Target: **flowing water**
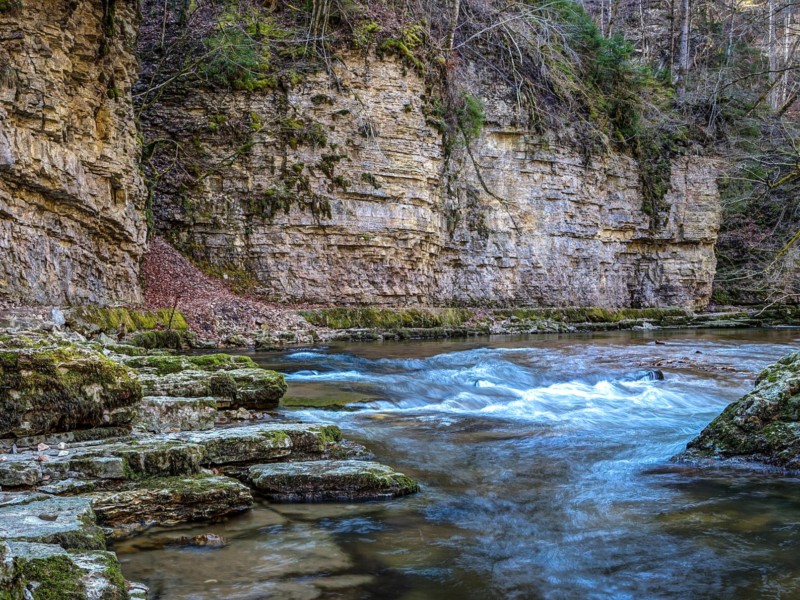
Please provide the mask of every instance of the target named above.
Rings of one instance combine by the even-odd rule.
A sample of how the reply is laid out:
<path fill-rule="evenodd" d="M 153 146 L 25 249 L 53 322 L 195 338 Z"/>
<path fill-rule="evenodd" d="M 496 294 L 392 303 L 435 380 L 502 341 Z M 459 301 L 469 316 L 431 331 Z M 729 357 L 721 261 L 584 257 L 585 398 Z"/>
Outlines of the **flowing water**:
<path fill-rule="evenodd" d="M 247 514 L 220 523 L 156 530 L 117 546 L 127 578 L 150 584 L 154 598 L 347 598 L 447 599 L 470 598 L 800 598 L 800 478 L 726 469 L 696 469 L 668 461 L 730 402 L 751 388 L 756 372 L 800 345 L 800 330 L 646 332 L 438 342 L 347 344 L 252 356 L 264 366 L 286 372 L 291 395 L 350 395 L 362 401 L 345 411 L 285 410 L 295 418 L 337 422 L 347 437 L 365 444 L 384 462 L 421 481 L 421 494 L 384 503 L 283 505 L 263 503 Z M 220 549 L 188 547 L 170 543 L 177 537 L 206 533 L 222 534 L 230 544 Z M 649 380 L 639 370 L 661 368 L 666 380 Z"/>

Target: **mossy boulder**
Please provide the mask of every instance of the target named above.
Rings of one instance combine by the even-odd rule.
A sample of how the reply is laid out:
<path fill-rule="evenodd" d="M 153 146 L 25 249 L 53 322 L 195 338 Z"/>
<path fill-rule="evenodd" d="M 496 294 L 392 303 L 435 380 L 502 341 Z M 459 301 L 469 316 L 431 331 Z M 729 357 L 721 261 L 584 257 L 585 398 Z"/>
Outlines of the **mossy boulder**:
<path fill-rule="evenodd" d="M 762 371 L 757 377 L 754 390 L 730 405 L 692 441 L 687 445 L 687 450 L 676 458 L 680 460 L 721 459 L 763 463 L 771 466 L 793 470 L 800 470 L 800 352 L 794 352 Z"/>
<path fill-rule="evenodd" d="M 125 600 L 129 597 L 126 583 L 115 555 L 111 552 L 97 551 L 73 553 L 51 544 L 0 541 L 0 599 L 9 600 Z"/>
<path fill-rule="evenodd" d="M 191 477 L 180 477 L 158 478 L 137 482 L 122 490 L 111 492 L 104 492 L 90 495 L 100 525 L 113 528 L 111 535 L 116 538 L 124 537 L 156 525 L 169 526 L 183 522 L 215 518 L 246 510 L 252 506 L 253 500 L 251 490 L 237 480 L 222 476 L 209 476 L 200 475 Z"/>
<path fill-rule="evenodd" d="M 0 354 L 0 438 L 15 438 L 98 427 L 129 426 L 134 414 L 133 406 L 141 400 L 141 389 L 135 377 L 127 368 L 90 349 L 73 345 L 61 345 L 43 348 L 1 349 Z"/>
<path fill-rule="evenodd" d="M 173 329 L 159 330 L 147 331 L 135 334 L 131 337 L 130 342 L 132 345 L 146 349 L 163 349 L 180 350 L 190 348 L 192 344 L 192 337 L 188 331 L 181 331 Z"/>
<path fill-rule="evenodd" d="M 386 499 L 418 492 L 419 486 L 416 481 L 380 463 L 355 460 L 322 460 L 320 461 L 305 461 L 252 466 L 248 471 L 247 476 L 254 488 L 275 502 L 298 502 L 343 501 Z"/>
<path fill-rule="evenodd" d="M 258 368 L 245 368 L 232 370 L 221 370 L 214 372 L 191 369 L 163 376 L 151 373 L 141 373 L 139 379 L 145 394 L 151 396 L 196 397 L 215 397 L 220 408 L 243 408 L 261 410 L 276 408 L 287 387 L 283 375 L 276 372 Z"/>

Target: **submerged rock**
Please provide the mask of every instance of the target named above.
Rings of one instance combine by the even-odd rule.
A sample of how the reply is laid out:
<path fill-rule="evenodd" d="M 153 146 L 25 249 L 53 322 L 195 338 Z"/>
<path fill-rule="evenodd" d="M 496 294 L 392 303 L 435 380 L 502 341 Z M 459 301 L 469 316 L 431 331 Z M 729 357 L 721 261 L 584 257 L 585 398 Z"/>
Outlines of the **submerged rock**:
<path fill-rule="evenodd" d="M 776 467 L 800 471 L 800 352 L 796 352 L 785 357 L 759 374 L 756 380 L 754 390 L 731 404 L 688 445 L 685 452 L 677 456 L 677 460 L 687 460 L 722 459 L 762 463 Z"/>
<path fill-rule="evenodd" d="M 663 381 L 665 378 L 663 371 L 659 369 L 642 369 L 627 374 L 620 379 L 624 382 L 647 381 Z"/>
<path fill-rule="evenodd" d="M 91 495 L 92 504 L 101 525 L 113 528 L 112 537 L 121 537 L 144 530 L 155 525 L 167 526 L 189 521 L 214 518 L 246 510 L 252 506 L 253 501 L 251 490 L 236 480 L 222 476 L 197 476 L 193 477 L 181 477 L 161 478 L 135 483 L 135 487 L 114 492 L 105 492 Z"/>
<path fill-rule="evenodd" d="M 90 349 L 73 345 L 15 349 L 0 349 L 0 424 L 0 438 L 15 438 L 97 427 L 129 426 L 135 413 L 133 407 L 141 398 L 141 389 L 135 378 L 127 368 Z"/>
<path fill-rule="evenodd" d="M 286 502 L 340 501 L 383 499 L 406 495 L 419 491 L 419 486 L 416 481 L 380 463 L 352 460 L 323 460 L 257 465 L 250 468 L 247 475 L 254 488 L 261 492 L 273 501 Z"/>

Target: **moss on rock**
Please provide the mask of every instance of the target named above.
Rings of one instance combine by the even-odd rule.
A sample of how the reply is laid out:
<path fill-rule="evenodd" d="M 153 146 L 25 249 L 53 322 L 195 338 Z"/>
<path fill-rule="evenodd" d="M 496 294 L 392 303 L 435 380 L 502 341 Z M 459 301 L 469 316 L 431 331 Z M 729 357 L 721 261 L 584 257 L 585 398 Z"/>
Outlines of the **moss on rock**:
<path fill-rule="evenodd" d="M 382 464 L 356 460 L 324 460 L 320 461 L 306 461 L 252 466 L 248 472 L 248 477 L 254 487 L 273 501 L 289 502 L 306 501 L 340 501 L 386 499 L 418 492 L 419 486 L 416 481 Z"/>
<path fill-rule="evenodd" d="M 190 347 L 188 332 L 170 329 L 168 330 L 157 330 L 142 332 L 133 336 L 131 343 L 135 346 L 147 349 L 164 349 L 181 350 Z"/>
<path fill-rule="evenodd" d="M 138 356 L 121 359 L 126 365 L 135 369 L 162 375 L 181 372 L 187 370 L 199 370 L 211 372 L 241 369 L 246 368 L 258 368 L 257 364 L 248 356 L 217 353 L 213 354 L 193 356 L 178 356 L 167 354 L 161 354 Z"/>
<path fill-rule="evenodd" d="M 115 334 L 121 331 L 128 333 L 162 328 L 178 330 L 187 330 L 188 326 L 183 315 L 178 310 L 164 309 L 149 311 L 124 308 L 120 308 L 89 306 L 82 306 L 69 311 L 67 318 L 67 324 L 77 331 L 90 334 L 98 333 Z"/>
<path fill-rule="evenodd" d="M 48 348 L 0 350 L 0 380 L 4 383 L 0 388 L 0 437 L 15 437 L 37 435 L 101 426 L 117 426 L 129 424 L 133 415 L 131 411 L 120 410 L 134 405 L 141 399 L 141 388 L 128 369 L 97 352 L 75 346 L 66 345 Z"/>
<path fill-rule="evenodd" d="M 31 598 L 35 600 L 128 600 L 127 587 L 116 556 L 111 552 L 99 551 L 74 553 L 50 544 L 7 542 L 0 542 L 0 556 L 3 560 L 4 578 L 0 582 L 0 599 L 5 600 L 21 600 Z"/>
<path fill-rule="evenodd" d="M 214 397 L 227 404 L 229 408 L 244 408 L 260 410 L 276 408 L 286 389 L 284 376 L 276 372 L 258 368 L 242 368 L 238 369 L 213 372 L 192 369 L 161 376 L 143 372 L 139 378 L 145 394 L 151 396 L 200 397 Z"/>
<path fill-rule="evenodd" d="M 800 469 L 800 352 L 794 352 L 762 371 L 757 378 L 754 390 L 730 405 L 692 441 L 688 445 L 686 451 L 677 458 L 684 460 L 716 458 L 745 460 L 765 463 L 772 466 L 794 470 Z"/>
<path fill-rule="evenodd" d="M 99 522 L 103 525 L 115 528 L 113 537 L 122 537 L 148 528 L 155 525 L 167 526 L 189 521 L 215 518 L 249 509 L 253 501 L 251 491 L 238 481 L 224 476 L 198 476 L 189 477 L 175 477 L 147 479 L 119 491 L 94 494 L 92 500 Z"/>

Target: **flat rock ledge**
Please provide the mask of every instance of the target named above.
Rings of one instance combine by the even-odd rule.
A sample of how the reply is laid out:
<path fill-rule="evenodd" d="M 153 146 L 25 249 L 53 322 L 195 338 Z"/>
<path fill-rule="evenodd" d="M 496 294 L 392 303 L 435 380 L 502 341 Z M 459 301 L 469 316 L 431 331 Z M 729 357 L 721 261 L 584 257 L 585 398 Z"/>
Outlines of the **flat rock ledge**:
<path fill-rule="evenodd" d="M 323 460 L 319 461 L 305 461 L 252 466 L 248 471 L 247 477 L 252 486 L 271 500 L 277 502 L 311 502 L 368 500 L 387 499 L 406 495 L 417 492 L 419 488 L 417 482 L 387 466 L 378 463 L 355 460 Z"/>
<path fill-rule="evenodd" d="M 154 525 L 169 526 L 189 521 L 208 520 L 247 510 L 253 505 L 253 497 L 250 489 L 238 481 L 228 476 L 207 476 L 158 478 L 142 483 L 131 484 L 128 489 L 102 493 L 96 493 L 89 496 L 99 524 L 110 528 L 107 532 L 112 539 L 125 537 L 145 530 Z"/>
<path fill-rule="evenodd" d="M 687 446 L 687 450 L 672 459 L 678 462 L 707 463 L 722 463 L 735 466 L 757 466 L 790 471 L 800 471 L 800 352 L 794 352 L 758 374 L 753 391 L 732 403 L 693 440 Z"/>
<path fill-rule="evenodd" d="M 260 368 L 247 357 L 225 355 L 179 356 L 128 347 L 105 340 L 89 342 L 80 335 L 57 332 L 0 333 L 0 600 L 59 599 L 147 599 L 146 587 L 125 581 L 115 554 L 106 550 L 106 541 L 135 535 L 151 527 L 222 518 L 251 508 L 255 494 L 280 502 L 350 501 L 386 499 L 417 492 L 418 483 L 386 466 L 370 461 L 372 455 L 360 444 L 343 440 L 339 428 L 330 424 L 289 422 L 284 415 L 266 412 L 276 408 L 287 387 L 282 375 Z M 247 425 L 219 426 L 242 419 Z"/>
<path fill-rule="evenodd" d="M 129 598 L 146 598 L 146 587 L 125 581 L 115 554 L 106 550 L 104 535 L 96 523 L 90 500 L 86 498 L 55 497 L 37 493 L 0 493 L 0 597 L 8 600 L 49 599 L 72 599 L 125 600 Z"/>

